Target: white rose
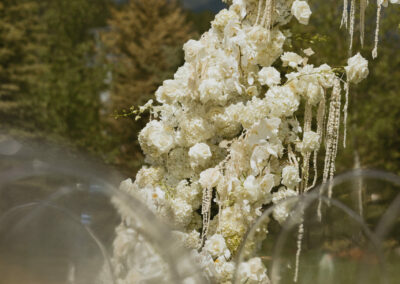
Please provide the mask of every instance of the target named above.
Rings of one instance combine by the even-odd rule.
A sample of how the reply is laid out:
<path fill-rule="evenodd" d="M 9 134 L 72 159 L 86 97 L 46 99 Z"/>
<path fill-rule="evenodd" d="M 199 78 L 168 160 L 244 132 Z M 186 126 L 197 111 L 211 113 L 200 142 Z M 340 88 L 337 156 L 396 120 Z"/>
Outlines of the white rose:
<path fill-rule="evenodd" d="M 361 53 L 357 53 L 356 55 L 348 59 L 348 66 L 345 67 L 346 72 L 348 81 L 356 84 L 360 82 L 367 77 L 369 73 L 368 66 L 368 61 L 359 54 Z"/>
<path fill-rule="evenodd" d="M 212 155 L 210 148 L 207 144 L 203 143 L 197 143 L 189 149 L 189 155 L 191 162 L 191 166 L 194 167 L 198 165 L 204 165 L 204 164 Z"/>
<path fill-rule="evenodd" d="M 238 21 L 239 20 L 237 15 L 235 12 L 225 9 L 223 9 L 216 15 L 214 21 L 211 22 L 213 28 L 216 29 L 221 30 L 223 31 L 225 27 L 229 22 L 229 21 L 234 20 Z"/>
<path fill-rule="evenodd" d="M 225 240 L 223 236 L 219 234 L 214 234 L 211 238 L 207 239 L 204 246 L 204 250 L 211 254 L 213 257 L 217 257 L 223 255 L 227 258 L 231 257 L 230 256 L 230 252 L 227 248 Z"/>
<path fill-rule="evenodd" d="M 319 74 L 317 77 L 320 84 L 325 88 L 331 88 L 333 85 L 334 78 L 336 78 L 336 77 L 333 72 L 331 67 L 325 63 L 317 68 L 313 71 Z"/>
<path fill-rule="evenodd" d="M 297 196 L 298 195 L 295 191 L 290 189 L 286 189 L 282 186 L 278 191 L 278 192 L 273 193 L 272 202 L 276 205 L 273 210 L 273 217 L 281 224 L 283 224 L 286 220 L 289 215 L 292 211 L 296 203 L 291 201 L 284 201 L 285 199 Z"/>
<path fill-rule="evenodd" d="M 286 186 L 290 189 L 293 189 L 301 180 L 299 176 L 299 172 L 297 167 L 293 166 L 287 166 L 283 168 L 282 173 L 282 184 Z"/>
<path fill-rule="evenodd" d="M 225 257 L 219 257 L 219 258 L 215 260 L 215 269 L 218 283 L 231 283 L 232 277 L 234 273 L 235 269 L 235 264 L 226 260 Z"/>
<path fill-rule="evenodd" d="M 254 284 L 257 283 L 267 284 L 271 283 L 267 275 L 267 270 L 259 257 L 255 257 L 246 262 L 241 263 L 239 267 L 239 271 L 240 283 Z"/>
<path fill-rule="evenodd" d="M 390 0 L 378 0 L 377 3 L 379 5 L 383 5 L 381 6 L 387 7 L 388 5 L 388 1 Z"/>
<path fill-rule="evenodd" d="M 290 208 L 286 206 L 283 204 L 279 204 L 275 206 L 272 213 L 275 220 L 280 224 L 284 224 L 290 213 L 292 208 Z"/>
<path fill-rule="evenodd" d="M 150 132 L 149 135 L 149 139 L 154 146 L 158 149 L 160 153 L 166 153 L 173 147 L 174 141 L 173 137 L 172 136 L 162 129 L 154 129 L 156 130 Z"/>
<path fill-rule="evenodd" d="M 246 89 L 246 94 L 250 97 L 258 96 L 258 90 L 256 86 L 250 86 L 250 87 Z"/>
<path fill-rule="evenodd" d="M 306 95 L 308 99 L 308 101 L 311 105 L 315 105 L 319 103 L 323 97 L 323 91 L 324 93 L 322 86 L 318 83 L 309 83 L 307 87 L 307 90 Z"/>
<path fill-rule="evenodd" d="M 305 1 L 299 1 L 297 0 L 293 2 L 291 10 L 292 13 L 301 24 L 307 25 L 309 21 L 309 19 L 312 13 L 310 8 L 307 2 Z"/>
<path fill-rule="evenodd" d="M 190 62 L 194 61 L 198 56 L 202 54 L 202 52 L 204 49 L 204 45 L 199 41 L 194 40 L 190 40 L 184 44 L 183 48 L 185 55 L 185 61 Z"/>
<path fill-rule="evenodd" d="M 253 151 L 250 160 L 250 166 L 252 170 L 252 174 L 257 175 L 259 174 L 262 168 L 262 166 L 267 160 L 270 155 L 266 146 L 264 145 L 260 146 L 256 146 Z"/>
<path fill-rule="evenodd" d="M 249 201 L 253 202 L 257 201 L 259 194 L 260 189 L 259 191 L 260 186 L 256 179 L 253 175 L 249 175 L 244 182 L 243 186 L 246 191 Z"/>
<path fill-rule="evenodd" d="M 280 84 L 281 80 L 280 73 L 273 67 L 263 67 L 259 73 L 258 74 L 258 81 L 263 85 L 268 85 L 269 87 Z"/>
<path fill-rule="evenodd" d="M 249 132 L 248 139 L 249 144 L 252 145 L 265 143 L 269 139 L 277 136 L 279 131 L 279 127 L 282 121 L 278 118 L 272 117 L 274 118 L 267 119 L 269 118 L 264 118 L 264 119 L 255 123 L 252 128 Z"/>
<path fill-rule="evenodd" d="M 144 152 L 151 155 L 155 157 L 168 152 L 172 149 L 175 144 L 175 141 L 173 135 L 174 134 L 172 130 L 167 130 L 166 126 L 160 121 L 153 120 L 147 124 L 145 128 L 140 132 L 139 137 L 139 141 Z"/>
<path fill-rule="evenodd" d="M 289 66 L 293 68 L 295 68 L 301 64 L 303 63 L 303 58 L 299 55 L 293 52 L 285 52 L 281 57 L 281 59 L 283 63 L 283 67 Z"/>
<path fill-rule="evenodd" d="M 306 133 L 305 131 L 303 138 L 302 147 L 301 147 L 304 152 L 311 152 L 315 150 L 319 147 L 320 143 L 320 135 L 313 131 L 307 131 Z"/>
<path fill-rule="evenodd" d="M 190 223 L 193 211 L 193 209 L 186 201 L 181 198 L 177 198 L 172 200 L 171 203 L 171 207 L 173 211 L 176 223 L 182 226 L 187 226 L 189 222 Z"/>
<path fill-rule="evenodd" d="M 236 12 L 241 18 L 242 20 L 246 15 L 246 4 L 244 0 L 233 0 L 232 6 L 232 10 Z"/>
<path fill-rule="evenodd" d="M 207 80 L 203 80 L 199 87 L 200 97 L 200 102 L 205 103 L 211 100 L 216 101 L 224 101 L 223 96 L 223 84 L 214 79 L 205 79 Z"/>
<path fill-rule="evenodd" d="M 316 53 L 311 49 L 313 48 L 306 48 L 308 49 L 304 49 L 303 51 L 306 56 L 311 56 Z"/>
<path fill-rule="evenodd" d="M 298 108 L 300 103 L 299 98 L 292 90 L 289 86 L 274 86 L 268 90 L 265 96 L 269 107 L 271 111 L 271 115 L 279 117 L 282 116 L 291 116 Z"/>
<path fill-rule="evenodd" d="M 211 188 L 215 187 L 218 183 L 221 177 L 221 174 L 219 170 L 215 168 L 210 168 L 206 170 L 201 172 L 199 182 L 203 188 Z"/>
<path fill-rule="evenodd" d="M 177 80 L 166 80 L 162 83 L 164 84 L 158 88 L 155 94 L 157 101 L 161 103 L 165 103 L 169 102 L 169 103 L 173 101 L 178 100 L 184 96 L 186 94 L 182 91 L 182 87 Z"/>
<path fill-rule="evenodd" d="M 276 177 L 272 174 L 265 174 L 262 178 L 260 182 L 260 186 L 262 191 L 265 197 L 265 193 L 270 193 L 275 184 L 274 177 Z"/>

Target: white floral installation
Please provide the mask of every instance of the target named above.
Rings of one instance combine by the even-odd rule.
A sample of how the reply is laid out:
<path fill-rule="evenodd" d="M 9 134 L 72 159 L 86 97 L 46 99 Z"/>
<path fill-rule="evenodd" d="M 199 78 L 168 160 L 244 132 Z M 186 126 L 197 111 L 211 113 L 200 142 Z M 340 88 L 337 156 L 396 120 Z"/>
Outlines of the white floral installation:
<path fill-rule="evenodd" d="M 120 189 L 139 198 L 162 220 L 173 228 L 173 232 L 183 245 L 191 250 L 207 277 L 219 283 L 231 283 L 234 272 L 238 268 L 239 283 L 270 283 L 266 269 L 260 258 L 254 257 L 236 268 L 234 257 L 246 232 L 268 204 L 276 204 L 283 199 L 309 191 L 317 182 L 317 159 L 321 144 L 325 143 L 325 159 L 322 182 L 328 182 L 334 175 L 342 112 L 346 125 L 349 91 L 349 84 L 357 84 L 368 76 L 368 61 L 358 53 L 349 59 L 346 68 L 333 68 L 325 64 L 317 66 L 308 63 L 308 58 L 315 53 L 309 48 L 301 54 L 283 50 L 286 37 L 280 28 L 294 16 L 300 24 L 307 25 L 312 13 L 307 1 L 291 0 L 228 0 L 230 6 L 217 14 L 209 31 L 203 34 L 199 40 L 190 40 L 184 45 L 185 64 L 177 70 L 173 79 L 165 81 L 156 93 L 157 106 L 150 102 L 139 111 L 150 110 L 151 120 L 140 133 L 139 141 L 146 156 L 146 164 L 138 173 L 134 183 L 129 179 L 121 183 Z M 139 283 L 155 271 L 160 274 L 165 267 L 145 246 L 140 246 L 140 238 L 132 225 L 130 217 L 121 208 L 122 222 L 118 228 L 114 246 L 113 264 L 119 284 Z M 278 205 L 273 212 L 273 218 L 280 223 L 285 222 L 291 209 Z M 350 33 L 354 32 L 355 0 L 351 0 Z M 265 238 L 268 231 L 267 223 L 250 248 Z M 344 0 L 344 10 L 342 24 L 348 26 L 348 1 Z M 295 116 L 304 104 L 304 124 L 300 124 Z M 388 1 L 378 0 L 378 10 Z M 361 0 L 363 13 L 367 1 Z M 342 90 L 346 101 L 342 109 Z M 399 4 L 398 0 L 389 2 Z M 346 74 L 346 83 L 342 78 Z"/>

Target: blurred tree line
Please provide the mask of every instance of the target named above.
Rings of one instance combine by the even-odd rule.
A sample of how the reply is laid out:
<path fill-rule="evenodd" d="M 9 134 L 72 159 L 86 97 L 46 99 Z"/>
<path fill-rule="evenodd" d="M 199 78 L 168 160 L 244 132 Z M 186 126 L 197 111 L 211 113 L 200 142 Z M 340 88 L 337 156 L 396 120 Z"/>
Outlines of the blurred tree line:
<path fill-rule="evenodd" d="M 210 14 L 205 17 L 184 10 L 178 2 L 161 0 L 131 1 L 92 0 L 0 0 L 0 129 L 24 137 L 45 138 L 80 149 L 100 157 L 106 162 L 117 166 L 127 174 L 132 176 L 143 160 L 137 140 L 137 134 L 144 124 L 144 119 L 138 122 L 130 119 L 115 119 L 113 114 L 135 105 L 139 105 L 150 99 L 163 80 L 172 77 L 177 67 L 183 63 L 182 44 L 207 29 L 209 24 Z M 197 32 L 190 18 L 196 19 L 199 28 Z"/>
<path fill-rule="evenodd" d="M 100 105 L 98 98 L 99 92 L 105 88 L 103 81 L 105 69 L 95 61 L 96 47 L 90 30 L 104 23 L 103 19 L 109 12 L 104 7 L 108 0 L 95 1 L 100 5 L 93 5 L 94 1 L 86 0 L 43 0 L 39 1 L 27 0 L 1 0 L 0 5 L 0 74 L 1 105 L 0 109 L 1 127 L 21 131 L 26 134 L 62 137 L 66 141 L 72 141 L 80 147 L 95 151 L 102 147 L 99 131 L 101 127 L 98 112 Z"/>
<path fill-rule="evenodd" d="M 190 38 L 195 38 L 208 29 L 214 15 L 210 12 L 197 13 L 184 10 L 179 2 L 162 0 L 134 0 L 128 1 L 94 0 L 0 0 L 0 129 L 36 137 L 43 137 L 72 145 L 100 157 L 106 162 L 117 166 L 131 177 L 142 163 L 143 159 L 137 140 L 137 134 L 146 122 L 146 116 L 137 122 L 133 118 L 115 119 L 114 114 L 144 103 L 151 98 L 162 81 L 172 77 L 177 67 L 183 63 L 182 44 Z M 352 168 L 355 162 L 355 152 L 363 167 L 383 168 L 400 174 L 400 136 L 398 124 L 400 120 L 400 57 L 398 53 L 400 46 L 399 14 L 400 7 L 392 4 L 391 9 L 383 9 L 379 57 L 373 61 L 369 53 L 372 49 L 375 24 L 375 9 L 369 8 L 367 18 L 366 45 L 361 49 L 363 56 L 370 60 L 370 76 L 362 84 L 351 90 L 348 126 L 347 148 L 339 151 L 338 170 Z M 323 63 L 345 65 L 348 51 L 347 31 L 340 29 L 341 7 L 333 0 L 315 2 L 310 24 L 306 27 L 291 21 L 293 49 L 312 47 L 316 53 L 309 62 L 316 65 Z M 356 38 L 354 51 L 361 48 Z"/>

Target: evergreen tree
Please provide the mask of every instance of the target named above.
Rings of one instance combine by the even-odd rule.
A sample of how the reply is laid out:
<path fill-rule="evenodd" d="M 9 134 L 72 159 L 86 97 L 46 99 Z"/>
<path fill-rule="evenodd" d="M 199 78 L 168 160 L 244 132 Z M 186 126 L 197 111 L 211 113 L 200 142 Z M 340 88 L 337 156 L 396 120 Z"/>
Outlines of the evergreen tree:
<path fill-rule="evenodd" d="M 34 1 L 17 1 L 5 0 L 0 3 L 0 125 L 3 130 L 6 128 L 20 128 L 26 130 L 32 130 L 36 128 L 37 124 L 34 118 L 37 110 L 31 106 L 35 100 L 35 96 L 42 83 L 40 79 L 47 69 L 42 59 L 47 50 L 46 46 L 42 46 L 46 38 L 45 27 L 40 17 L 40 7 L 38 3 Z"/>
<path fill-rule="evenodd" d="M 183 61 L 182 44 L 191 37 L 191 28 L 182 9 L 175 1 L 157 0 L 133 0 L 112 11 L 112 17 L 109 23 L 110 31 L 103 34 L 103 40 L 106 45 L 112 69 L 111 100 L 113 110 L 119 112 L 133 105 L 140 105 L 154 97 L 154 93 L 159 85 L 166 79 L 171 77 L 176 69 Z M 132 120 L 111 121 L 113 131 L 111 135 L 117 138 L 120 144 L 117 150 L 117 164 L 124 164 L 129 168 L 139 166 L 142 162 L 140 151 L 137 140 L 137 133 L 145 124 Z"/>
<path fill-rule="evenodd" d="M 44 20 L 47 25 L 48 40 L 45 44 L 50 51 L 46 54 L 45 61 L 49 67 L 49 71 L 43 79 L 46 83 L 40 94 L 42 106 L 46 108 L 45 116 L 42 117 L 42 123 L 47 133 L 54 133 L 89 151 L 96 152 L 104 152 L 101 136 L 100 103 L 100 94 L 104 89 L 105 68 L 97 58 L 98 54 L 96 38 L 96 28 L 104 26 L 107 13 L 108 0 L 97 1 L 87 0 L 72 0 L 68 1 L 58 0 L 42 2 L 45 9 Z"/>
<path fill-rule="evenodd" d="M 60 0 L 5 0 L 0 3 L 0 112 L 2 128 L 8 127 L 12 130 L 23 130 L 25 135 L 43 136 L 80 147 L 93 153 L 106 153 L 106 142 L 102 137 L 100 110 L 100 94 L 104 89 L 105 67 L 99 59 L 97 32 L 96 28 L 106 25 L 110 0 L 72 0 L 68 1 Z"/>

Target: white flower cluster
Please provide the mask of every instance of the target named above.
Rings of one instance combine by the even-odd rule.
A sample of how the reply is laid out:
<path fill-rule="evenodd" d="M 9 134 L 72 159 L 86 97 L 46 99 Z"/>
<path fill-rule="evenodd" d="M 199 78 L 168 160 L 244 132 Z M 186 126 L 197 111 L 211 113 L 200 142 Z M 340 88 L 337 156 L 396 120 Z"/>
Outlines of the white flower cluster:
<path fill-rule="evenodd" d="M 348 59 L 348 64 L 345 68 L 347 75 L 348 81 L 356 84 L 360 82 L 365 79 L 368 75 L 369 74 L 368 65 L 368 61 L 361 56 L 359 52 L 356 55 Z"/>
<path fill-rule="evenodd" d="M 290 214 L 290 206 L 280 206 L 278 202 L 308 190 L 310 155 L 317 155 L 321 142 L 325 141 L 329 161 L 333 160 L 336 155 L 340 110 L 340 82 L 334 69 L 325 64 L 317 67 L 307 63 L 309 59 L 293 52 L 284 52 L 285 35 L 278 29 L 293 16 L 302 24 L 307 24 L 312 11 L 306 1 L 281 0 L 269 1 L 272 7 L 264 7 L 264 0 L 232 0 L 229 9 L 222 10 L 215 18 L 209 31 L 203 34 L 199 41 L 191 40 L 184 45 L 185 63 L 175 74 L 174 79 L 165 81 L 155 94 L 160 105 L 152 108 L 153 118 L 140 133 L 139 140 L 149 166 L 142 168 L 133 184 L 129 181 L 122 183 L 121 189 L 137 196 L 158 216 L 174 228 L 186 247 L 191 248 L 208 276 L 222 283 L 230 283 L 235 266 L 231 259 L 237 252 L 245 233 L 258 216 L 262 214 L 264 206 L 273 203 L 277 205 L 272 216 L 282 224 Z M 240 265 L 238 273 L 244 283 L 269 283 L 267 272 L 260 258 L 253 258 Z M 367 61 L 358 54 L 349 60 L 346 70 L 349 82 L 358 83 L 368 75 Z M 129 253 L 122 245 L 116 245 L 116 255 L 121 263 Z M 303 126 L 297 120 L 299 108 L 304 105 Z M 331 163 L 326 162 L 324 176 L 332 174 Z M 313 54 L 310 48 L 303 52 L 309 56 Z M 130 269 L 127 259 L 124 264 L 125 269 Z M 122 230 L 118 235 L 127 235 Z M 116 242 L 123 237 L 118 236 Z"/>

